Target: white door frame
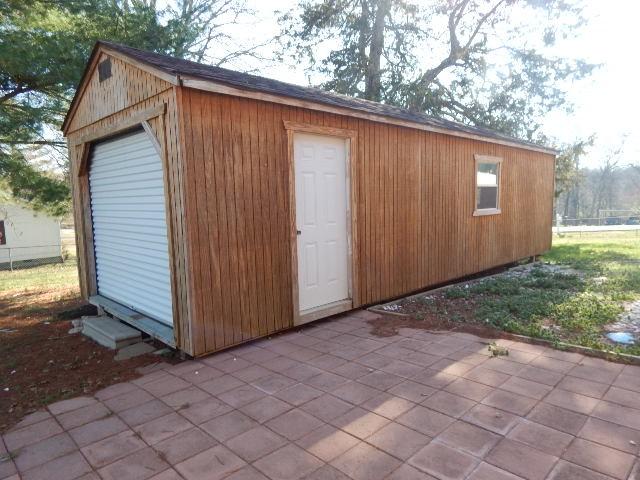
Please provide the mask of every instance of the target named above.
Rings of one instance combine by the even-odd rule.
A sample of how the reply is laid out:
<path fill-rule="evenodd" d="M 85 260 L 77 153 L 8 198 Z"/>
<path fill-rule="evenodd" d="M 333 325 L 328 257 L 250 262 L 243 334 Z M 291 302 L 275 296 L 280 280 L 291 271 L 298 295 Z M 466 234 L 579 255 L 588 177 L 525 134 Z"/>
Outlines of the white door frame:
<path fill-rule="evenodd" d="M 294 122 L 284 121 L 284 126 L 287 132 L 288 140 L 289 174 L 289 186 L 291 245 L 293 325 L 300 325 L 318 319 L 353 309 L 356 305 L 357 294 L 356 289 L 357 266 L 356 259 L 356 213 L 354 207 L 357 203 L 357 190 L 354 184 L 356 142 L 357 136 L 356 131 Z M 294 137 L 296 133 L 304 133 L 342 138 L 345 142 L 346 167 L 347 209 L 346 215 L 347 219 L 348 290 L 349 298 L 344 300 L 306 310 L 302 314 L 299 307 L 298 260 L 297 245 L 295 174 Z"/>

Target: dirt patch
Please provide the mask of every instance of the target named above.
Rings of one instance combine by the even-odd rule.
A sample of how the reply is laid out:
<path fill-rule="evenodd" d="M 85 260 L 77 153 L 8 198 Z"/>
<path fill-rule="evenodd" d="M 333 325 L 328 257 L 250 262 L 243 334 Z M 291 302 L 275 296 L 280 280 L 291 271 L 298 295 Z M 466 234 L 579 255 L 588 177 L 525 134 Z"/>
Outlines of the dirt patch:
<path fill-rule="evenodd" d="M 155 355 L 147 355 L 124 361 L 114 361 L 114 351 L 102 347 L 79 334 L 68 334 L 73 325 L 70 319 L 91 313 L 92 307 L 79 298 L 77 288 L 64 288 L 53 290 L 27 290 L 0 292 L 0 432 L 9 428 L 27 414 L 58 400 L 91 393 L 106 386 L 138 377 L 136 368 L 158 362 L 159 358 Z"/>
<path fill-rule="evenodd" d="M 473 302 L 461 300 L 450 300 L 440 296 L 433 296 L 429 312 L 414 303 L 403 304 L 403 314 L 393 315 L 376 310 L 382 317 L 368 321 L 372 328 L 372 333 L 380 337 L 390 337 L 398 334 L 400 329 L 406 328 L 426 330 L 432 333 L 455 331 L 473 334 L 486 339 L 507 338 L 506 334 L 500 330 L 477 323 L 473 316 Z"/>

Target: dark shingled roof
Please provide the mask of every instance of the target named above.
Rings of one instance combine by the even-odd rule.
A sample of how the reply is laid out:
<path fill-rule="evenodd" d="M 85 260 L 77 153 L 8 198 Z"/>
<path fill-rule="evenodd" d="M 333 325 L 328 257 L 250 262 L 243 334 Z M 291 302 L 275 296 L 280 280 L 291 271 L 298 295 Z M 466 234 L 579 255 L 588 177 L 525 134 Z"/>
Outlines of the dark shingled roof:
<path fill-rule="evenodd" d="M 488 129 L 468 126 L 463 124 L 429 116 L 425 114 L 393 106 L 324 91 L 316 88 L 306 87 L 218 67 L 207 65 L 105 41 L 98 41 L 94 52 L 101 45 L 126 55 L 134 59 L 171 75 L 181 75 L 243 89 L 250 90 L 332 106 L 350 109 L 405 121 L 418 123 L 437 128 L 496 140 L 509 142 L 527 148 L 543 149 L 555 153 L 551 148 L 505 135 Z"/>

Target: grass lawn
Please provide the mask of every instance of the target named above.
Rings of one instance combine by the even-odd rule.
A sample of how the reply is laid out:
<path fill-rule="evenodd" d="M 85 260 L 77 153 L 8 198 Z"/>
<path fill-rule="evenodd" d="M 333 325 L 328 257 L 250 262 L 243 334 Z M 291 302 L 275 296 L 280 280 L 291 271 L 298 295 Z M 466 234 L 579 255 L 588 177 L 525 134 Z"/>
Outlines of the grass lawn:
<path fill-rule="evenodd" d="M 63 263 L 44 265 L 31 268 L 19 269 L 12 271 L 0 271 L 0 294 L 4 292 L 15 290 L 34 289 L 49 289 L 70 288 L 78 285 L 78 277 L 77 266 L 75 258 L 71 257 Z"/>
<path fill-rule="evenodd" d="M 603 336 L 604 326 L 615 322 L 627 302 L 640 300 L 640 235 L 634 231 L 590 234 L 569 234 L 554 238 L 552 249 L 541 260 L 559 267 L 544 266 L 528 268 L 524 274 L 507 273 L 466 285 L 446 289 L 442 293 L 399 302 L 399 312 L 411 314 L 414 318 L 441 321 L 444 317 L 448 322 L 481 325 L 515 333 L 601 349 L 615 350 L 640 355 L 640 346 L 612 346 Z"/>

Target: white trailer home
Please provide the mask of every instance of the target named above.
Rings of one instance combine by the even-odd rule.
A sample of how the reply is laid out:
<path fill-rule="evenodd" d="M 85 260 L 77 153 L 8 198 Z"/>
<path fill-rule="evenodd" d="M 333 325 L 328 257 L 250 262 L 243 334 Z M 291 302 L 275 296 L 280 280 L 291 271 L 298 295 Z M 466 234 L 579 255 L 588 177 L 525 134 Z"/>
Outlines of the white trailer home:
<path fill-rule="evenodd" d="M 4 270 L 27 266 L 49 263 L 62 262 L 62 255 L 60 233 L 60 224 L 58 220 L 41 212 L 37 212 L 21 206 L 3 203 L 0 207 L 0 270 Z"/>

